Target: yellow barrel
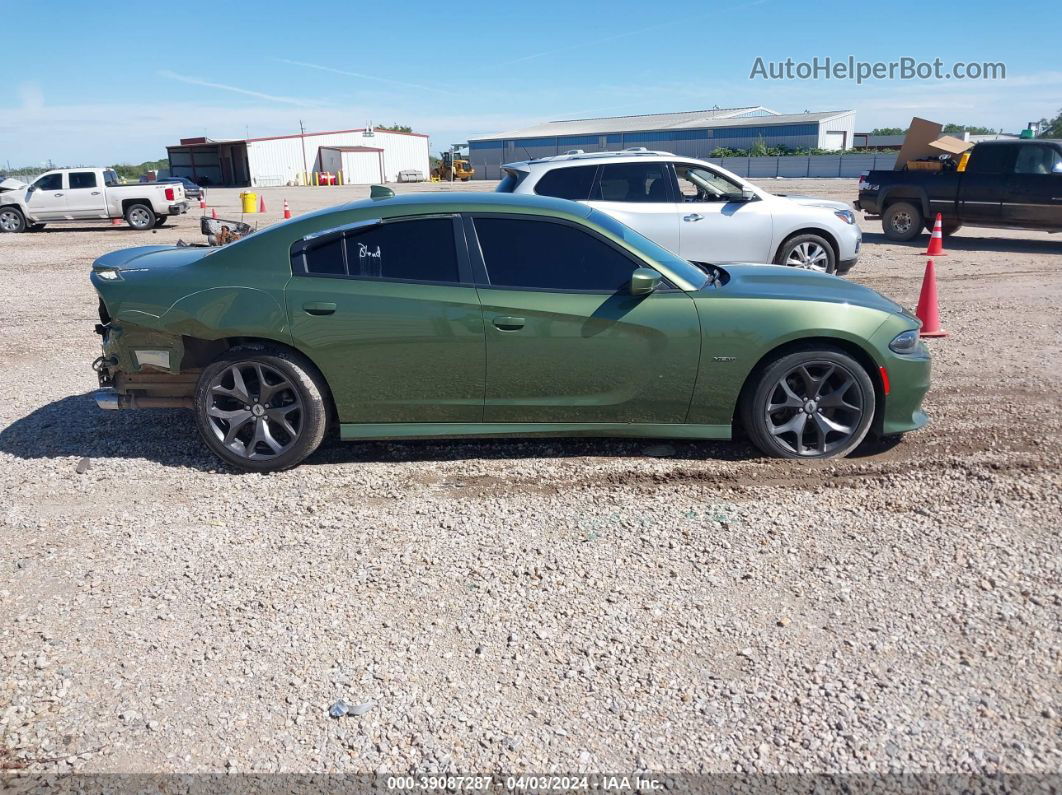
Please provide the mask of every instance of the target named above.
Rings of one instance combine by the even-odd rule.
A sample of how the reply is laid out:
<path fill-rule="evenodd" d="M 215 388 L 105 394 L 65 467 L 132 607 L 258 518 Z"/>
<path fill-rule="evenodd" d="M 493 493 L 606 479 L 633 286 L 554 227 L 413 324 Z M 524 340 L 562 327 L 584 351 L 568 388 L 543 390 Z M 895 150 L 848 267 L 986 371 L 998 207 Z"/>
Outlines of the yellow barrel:
<path fill-rule="evenodd" d="M 244 214 L 257 213 L 257 194 L 252 192 L 244 192 L 239 195 L 242 201 L 242 211 Z"/>

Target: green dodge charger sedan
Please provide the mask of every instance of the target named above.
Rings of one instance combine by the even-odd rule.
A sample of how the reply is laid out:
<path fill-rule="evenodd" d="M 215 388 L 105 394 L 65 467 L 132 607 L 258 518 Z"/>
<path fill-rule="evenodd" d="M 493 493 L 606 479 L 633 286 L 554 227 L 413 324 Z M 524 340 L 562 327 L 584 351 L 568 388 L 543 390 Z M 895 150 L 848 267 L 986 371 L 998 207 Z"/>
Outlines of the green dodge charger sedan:
<path fill-rule="evenodd" d="M 375 198 L 297 217 L 222 248 L 154 246 L 115 251 L 96 260 L 90 280 L 99 294 L 103 353 L 95 362 L 101 387 L 95 398 L 102 408 L 191 407 L 205 445 L 231 466 L 256 472 L 296 466 L 337 426 L 343 440 L 538 435 L 729 439 L 738 424 L 767 455 L 796 458 L 844 456 L 868 435 L 893 436 L 919 428 L 928 420 L 919 407 L 929 386 L 930 363 L 916 319 L 876 292 L 830 275 L 778 266 L 738 265 L 722 268 L 683 260 L 601 212 L 564 200 L 501 194 L 424 194 L 400 196 L 374 187 Z"/>

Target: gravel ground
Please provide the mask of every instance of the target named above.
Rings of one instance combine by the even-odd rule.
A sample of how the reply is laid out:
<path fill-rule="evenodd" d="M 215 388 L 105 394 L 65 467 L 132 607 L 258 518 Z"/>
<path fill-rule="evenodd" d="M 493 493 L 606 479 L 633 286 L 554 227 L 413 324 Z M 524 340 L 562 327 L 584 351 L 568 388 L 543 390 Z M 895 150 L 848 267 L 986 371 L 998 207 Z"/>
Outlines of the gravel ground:
<path fill-rule="evenodd" d="M 156 233 L 89 225 L 0 238 L 1 359 L 9 376 L 0 389 L 0 767 L 89 772 L 244 771 L 789 771 L 1058 772 L 1062 767 L 1059 516 L 1060 506 L 1062 239 L 1045 234 L 964 228 L 937 264 L 946 340 L 934 340 L 935 384 L 926 402 L 933 424 L 888 450 L 818 465 L 760 459 L 744 444 L 605 441 L 330 443 L 296 471 L 269 476 L 227 474 L 201 446 L 186 411 L 100 413 L 91 401 L 96 299 L 85 277 L 91 260 L 112 248 L 199 238 L 195 213 Z M 913 307 L 919 291 L 925 243 L 888 244 L 875 223 L 865 222 L 865 253 L 850 276 Z M 286 195 L 296 213 L 366 194 L 364 189 L 265 189 L 271 222 Z M 853 198 L 852 181 L 767 181 L 768 189 Z M 209 197 L 224 218 L 236 212 L 238 191 L 214 190 Z M 328 717 L 337 698 L 359 707 L 357 716 Z"/>

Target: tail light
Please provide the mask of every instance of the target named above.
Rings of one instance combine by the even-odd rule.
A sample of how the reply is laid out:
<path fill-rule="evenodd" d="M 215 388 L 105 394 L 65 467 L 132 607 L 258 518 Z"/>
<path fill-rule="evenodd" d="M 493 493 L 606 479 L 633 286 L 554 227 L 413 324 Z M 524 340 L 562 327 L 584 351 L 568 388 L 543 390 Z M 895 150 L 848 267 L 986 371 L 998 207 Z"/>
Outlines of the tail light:
<path fill-rule="evenodd" d="M 173 187 L 166 187 L 165 190 L 165 196 L 168 201 L 174 201 L 175 197 L 175 193 Z"/>

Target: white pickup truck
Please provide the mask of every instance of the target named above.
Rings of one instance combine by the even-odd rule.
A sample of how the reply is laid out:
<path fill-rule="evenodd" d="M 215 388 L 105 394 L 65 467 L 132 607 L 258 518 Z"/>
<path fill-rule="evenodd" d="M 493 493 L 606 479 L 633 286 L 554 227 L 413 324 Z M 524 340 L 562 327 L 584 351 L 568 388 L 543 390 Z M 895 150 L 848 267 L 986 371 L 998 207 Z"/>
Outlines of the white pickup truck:
<path fill-rule="evenodd" d="M 186 213 L 189 205 L 181 183 L 149 183 L 122 185 L 113 169 L 93 168 L 54 169 L 43 174 L 29 185 L 14 179 L 0 180 L 0 232 L 8 233 L 39 230 L 48 223 L 123 218 L 133 229 L 144 230 L 163 225 L 169 217 Z"/>

